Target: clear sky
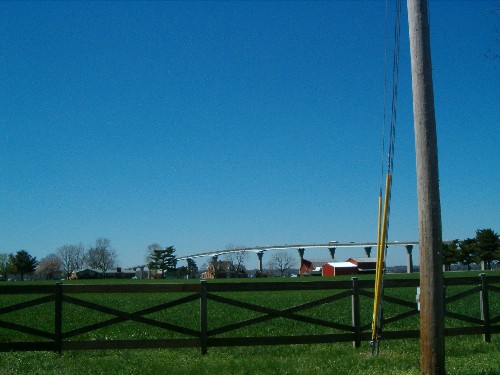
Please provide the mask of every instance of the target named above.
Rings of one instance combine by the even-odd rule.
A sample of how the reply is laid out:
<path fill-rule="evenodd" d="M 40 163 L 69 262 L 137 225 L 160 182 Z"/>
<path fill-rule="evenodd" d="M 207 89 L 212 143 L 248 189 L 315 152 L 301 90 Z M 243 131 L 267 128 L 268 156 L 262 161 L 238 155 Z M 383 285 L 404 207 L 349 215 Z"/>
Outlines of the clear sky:
<path fill-rule="evenodd" d="M 0 2 L 0 150 L 0 252 L 10 253 L 24 248 L 40 260 L 63 244 L 82 242 L 87 247 L 99 237 L 108 237 L 117 251 L 121 267 L 142 263 L 148 244 L 174 245 L 178 256 L 223 249 L 232 244 L 245 246 L 336 241 L 376 241 L 377 202 L 381 179 L 384 96 L 385 1 L 263 2 Z M 433 72 L 438 136 L 443 239 L 474 237 L 477 228 L 500 230 L 500 169 L 499 165 L 500 105 L 500 63 L 490 55 L 499 52 L 499 28 L 498 1 L 430 1 Z M 416 181 L 407 13 L 403 0 L 396 146 L 389 240 L 418 240 Z M 389 252 L 388 264 L 405 264 L 405 250 Z M 392 63 L 393 27 L 389 26 L 389 59 Z M 394 2 L 389 0 L 389 24 L 394 23 Z M 311 253 L 306 258 L 327 257 L 327 251 Z M 352 256 L 339 250 L 339 261 Z M 388 64 L 389 79 L 393 68 Z"/>

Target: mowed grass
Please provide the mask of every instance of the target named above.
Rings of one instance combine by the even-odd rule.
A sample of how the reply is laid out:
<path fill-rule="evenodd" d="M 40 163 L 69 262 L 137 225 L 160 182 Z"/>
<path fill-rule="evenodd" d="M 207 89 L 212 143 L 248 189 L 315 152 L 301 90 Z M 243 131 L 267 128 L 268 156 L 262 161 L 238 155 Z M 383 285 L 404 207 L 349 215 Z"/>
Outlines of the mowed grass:
<path fill-rule="evenodd" d="M 354 349 L 348 344 L 326 344 L 261 347 L 210 348 L 208 354 L 203 356 L 195 349 L 136 350 L 121 351 L 117 350 L 102 351 L 66 352 L 60 356 L 50 352 L 17 352 L 0 354 L 0 370 L 2 374 L 164 374 L 313 374 L 321 373 L 332 374 L 404 374 L 413 375 L 420 374 L 419 365 L 419 344 L 417 339 L 386 342 L 381 344 L 381 353 L 377 356 L 373 356 L 366 342 L 360 349 Z M 446 348 L 446 368 L 448 374 L 463 375 L 500 375 L 499 341 L 495 339 L 489 344 L 483 343 L 478 337 L 464 339 L 454 338 L 447 339 Z"/>
<path fill-rule="evenodd" d="M 197 348 L 142 350 L 66 351 L 61 355 L 50 352 L 22 352 L 0 353 L 0 374 L 219 374 L 314 374 L 318 373 L 337 374 L 419 374 L 420 344 L 418 339 L 381 341 L 379 355 L 372 356 L 369 344 L 363 341 L 361 348 L 356 349 L 349 343 L 208 348 L 208 354 L 203 356 Z M 500 336 L 492 335 L 492 343 L 484 343 L 480 335 L 452 337 L 446 338 L 446 368 L 448 374 L 466 375 L 473 374 L 500 375 Z M 279 318 L 254 326 L 223 334 L 218 337 L 317 334 L 338 332 L 330 328 L 312 327 L 306 324 Z M 225 297 L 280 309 L 321 298 L 329 291 L 300 292 L 220 293 Z M 117 325 L 79 335 L 74 339 L 83 340 L 99 339 L 185 337 L 181 334 L 166 331 L 133 322 L 124 322 Z M 140 295 L 124 294 L 92 294 L 77 296 L 82 299 L 131 312 L 186 295 L 178 293 L 174 296 L 151 294 Z M 10 314 L 2 314 L 1 319 L 53 332 L 53 304 L 49 303 Z M 194 302 L 148 316 L 148 317 L 199 330 L 199 303 Z M 209 329 L 257 316 L 257 313 L 209 301 Z M 334 322 L 350 324 L 351 314 L 350 298 L 301 312 L 301 314 L 322 319 L 335 316 Z M 110 316 L 79 307 L 64 304 L 64 331 L 106 319 Z M 479 318 L 479 295 L 475 295 L 449 305 L 450 310 Z M 0 329 L 0 342 L 32 340 L 33 336 Z M 386 291 L 387 294 L 410 301 L 415 301 L 415 288 L 398 288 Z M 418 329 L 418 315 L 392 324 L 386 329 Z M 371 320 L 372 299 L 361 297 L 363 324 Z M 490 309 L 493 317 L 500 314 L 500 293 L 490 293 Z M 0 307 L 37 297 L 36 296 L 1 296 Z M 385 303 L 386 317 L 401 311 L 400 307 Z M 464 273 L 447 273 L 446 277 L 477 277 L 479 272 Z M 468 287 L 450 287 L 446 294 L 455 294 Z M 387 278 L 408 278 L 419 277 L 415 275 L 388 275 Z M 275 281 L 285 282 L 298 279 L 264 279 L 262 282 Z M 459 326 L 463 323 L 447 319 L 447 326 Z M 136 283 L 141 281 L 106 281 L 114 283 Z M 254 280 L 231 280 L 231 282 L 249 282 Z M 299 280 L 305 282 L 319 280 L 311 278 Z M 105 281 L 101 280 L 88 283 L 101 283 Z M 500 272 L 488 273 L 497 276 Z"/>

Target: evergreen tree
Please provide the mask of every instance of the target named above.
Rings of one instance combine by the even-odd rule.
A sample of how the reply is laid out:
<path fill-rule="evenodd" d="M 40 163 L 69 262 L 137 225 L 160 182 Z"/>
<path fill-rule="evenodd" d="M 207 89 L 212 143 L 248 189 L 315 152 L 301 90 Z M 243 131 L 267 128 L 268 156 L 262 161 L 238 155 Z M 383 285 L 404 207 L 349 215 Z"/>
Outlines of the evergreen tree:
<path fill-rule="evenodd" d="M 21 278 L 21 281 L 23 281 L 26 274 L 29 274 L 34 272 L 38 264 L 36 257 L 31 256 L 28 252 L 24 250 L 20 250 L 14 255 L 10 254 L 9 257 L 10 262 L 13 266 L 14 272 L 20 274 Z"/>
<path fill-rule="evenodd" d="M 187 264 L 188 274 L 190 278 L 196 278 L 198 272 L 198 268 L 195 262 L 192 258 L 187 258 Z"/>
<path fill-rule="evenodd" d="M 451 271 L 451 265 L 455 263 L 459 262 L 459 250 L 458 246 L 459 242 L 458 240 L 455 240 L 449 243 L 442 243 L 442 250 L 443 264 L 444 266 L 446 271 Z"/>
<path fill-rule="evenodd" d="M 160 270 L 162 277 L 164 279 L 165 271 L 170 272 L 176 270 L 176 266 L 177 260 L 175 254 L 174 256 L 175 249 L 172 245 L 163 249 L 152 249 L 148 257 L 149 261 L 148 266 L 151 270 Z"/>
<path fill-rule="evenodd" d="M 467 266 L 469 272 L 471 269 L 470 265 L 477 262 L 478 258 L 475 252 L 475 245 L 476 241 L 475 239 L 467 238 L 466 240 L 460 241 L 458 245 L 459 249 L 458 259 L 462 264 Z"/>
<path fill-rule="evenodd" d="M 491 270 L 491 262 L 496 259 L 498 259 L 498 255 L 500 247 L 500 239 L 498 234 L 491 229 L 478 229 L 476 232 L 476 241 L 475 246 L 476 252 L 482 262 L 484 262 L 484 270 Z"/>

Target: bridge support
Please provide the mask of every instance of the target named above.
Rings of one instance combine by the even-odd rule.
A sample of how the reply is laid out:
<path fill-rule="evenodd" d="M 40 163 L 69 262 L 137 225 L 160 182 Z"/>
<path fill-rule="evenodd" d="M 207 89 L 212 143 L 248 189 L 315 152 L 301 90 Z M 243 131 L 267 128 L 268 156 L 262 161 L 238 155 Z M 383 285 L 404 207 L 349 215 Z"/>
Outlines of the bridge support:
<path fill-rule="evenodd" d="M 298 248 L 299 258 L 299 273 L 301 269 L 303 264 L 304 255 L 305 249 L 303 248 Z"/>
<path fill-rule="evenodd" d="M 144 279 L 144 272 L 145 266 L 139 266 L 141 267 L 137 267 L 141 270 L 141 279 Z"/>
<path fill-rule="evenodd" d="M 261 272 L 263 271 L 263 266 L 262 261 L 264 252 L 263 251 L 259 251 L 257 254 L 258 258 L 258 271 Z"/>
<path fill-rule="evenodd" d="M 366 246 L 368 247 L 364 247 L 365 253 L 368 258 L 370 257 L 372 248 L 371 246 Z"/>
<path fill-rule="evenodd" d="M 405 245 L 407 252 L 407 273 L 413 273 L 413 266 L 412 253 L 413 245 Z"/>
<path fill-rule="evenodd" d="M 328 249 L 330 253 L 331 259 L 334 260 L 335 256 L 335 252 L 336 248 L 335 247 L 332 247 L 328 248 Z"/>

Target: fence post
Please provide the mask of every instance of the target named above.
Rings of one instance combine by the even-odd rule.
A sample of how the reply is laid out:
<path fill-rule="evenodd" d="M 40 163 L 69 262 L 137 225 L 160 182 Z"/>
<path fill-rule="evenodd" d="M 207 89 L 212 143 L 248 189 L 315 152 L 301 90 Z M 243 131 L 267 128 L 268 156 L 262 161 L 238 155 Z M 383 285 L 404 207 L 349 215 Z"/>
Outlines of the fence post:
<path fill-rule="evenodd" d="M 352 277 L 352 323 L 354 331 L 355 340 L 353 342 L 353 346 L 358 349 L 361 345 L 360 334 L 360 309 L 359 292 L 358 277 Z"/>
<path fill-rule="evenodd" d="M 488 343 L 491 342 L 490 321 L 489 310 L 488 287 L 485 273 L 480 274 L 481 285 L 480 298 L 481 318 L 483 321 L 484 332 L 483 335 L 483 340 Z"/>
<path fill-rule="evenodd" d="M 62 283 L 57 283 L 55 286 L 55 329 L 54 327 L 55 339 L 56 351 L 60 354 L 62 354 L 62 295 L 63 297 L 62 288 Z"/>
<path fill-rule="evenodd" d="M 446 299 L 447 287 L 446 285 L 443 285 L 443 316 L 446 316 L 448 310 L 447 309 L 447 303 Z"/>
<path fill-rule="evenodd" d="M 207 318 L 207 280 L 201 280 L 200 283 L 200 343 L 202 356 L 203 355 L 207 354 L 207 329 L 208 325 Z"/>

